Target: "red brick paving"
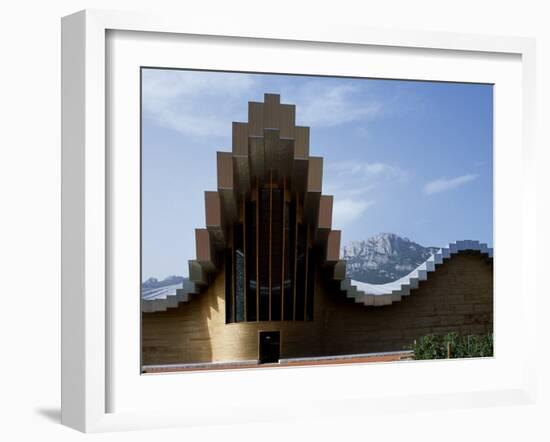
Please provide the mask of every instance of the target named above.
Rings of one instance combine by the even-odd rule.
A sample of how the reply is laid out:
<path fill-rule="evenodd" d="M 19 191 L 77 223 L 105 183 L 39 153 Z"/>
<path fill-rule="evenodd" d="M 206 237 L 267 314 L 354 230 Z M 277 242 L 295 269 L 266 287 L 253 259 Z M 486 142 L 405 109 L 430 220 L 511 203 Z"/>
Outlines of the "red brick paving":
<path fill-rule="evenodd" d="M 285 367 L 307 366 L 326 365 L 337 365 L 355 363 L 393 362 L 413 359 L 409 353 L 397 353 L 399 354 L 366 356 L 354 358 L 328 359 L 322 360 L 300 361 L 290 361 L 273 364 L 250 364 L 242 365 L 218 363 L 212 366 L 196 367 L 180 367 L 176 366 L 160 367 L 148 367 L 144 373 L 150 374 L 159 373 L 169 373 L 195 371 L 218 370 L 230 370 L 250 368 L 262 368 Z"/>

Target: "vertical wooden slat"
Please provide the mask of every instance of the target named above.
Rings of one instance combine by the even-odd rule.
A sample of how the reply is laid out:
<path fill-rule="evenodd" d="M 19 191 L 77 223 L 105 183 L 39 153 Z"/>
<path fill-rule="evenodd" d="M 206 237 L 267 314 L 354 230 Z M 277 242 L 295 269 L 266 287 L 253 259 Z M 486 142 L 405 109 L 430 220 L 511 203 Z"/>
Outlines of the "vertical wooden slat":
<path fill-rule="evenodd" d="M 294 272 L 293 295 L 293 311 L 292 316 L 293 320 L 296 320 L 296 289 L 297 283 L 296 285 L 297 277 L 297 254 L 298 232 L 298 212 L 300 200 L 299 195 L 296 195 L 295 210 L 295 214 L 294 221 L 295 223 L 293 227 L 294 229 L 294 263 L 293 261 L 294 268 Z"/>
<path fill-rule="evenodd" d="M 255 185 L 256 191 L 256 321 L 260 321 L 260 312 L 259 310 L 260 300 L 259 296 L 260 292 L 260 280 L 259 257 L 259 210 L 260 202 L 259 181 L 257 177 L 256 179 Z"/>
<path fill-rule="evenodd" d="M 269 281 L 268 285 L 269 289 L 268 296 L 268 320 L 271 321 L 271 317 L 272 289 L 272 220 L 273 198 L 273 194 L 272 177 L 273 179 L 272 169 L 270 169 L 269 180 L 269 216 L 268 220 L 269 224 L 269 246 L 268 275 L 269 273 L 268 281 Z"/>
<path fill-rule="evenodd" d="M 309 155 L 309 143 L 310 131 L 309 127 L 301 126 L 295 126 L 295 140 L 296 138 L 294 157 L 297 158 L 307 158 Z"/>
<path fill-rule="evenodd" d="M 247 263 L 247 252 L 246 229 L 246 194 L 243 193 L 242 198 L 242 225 L 243 233 L 242 231 L 243 239 L 243 243 L 244 265 L 244 320 L 248 322 L 248 307 L 247 298 L 248 294 Z"/>
<path fill-rule="evenodd" d="M 236 321 L 236 313 L 235 290 L 235 270 L 236 262 L 234 248 L 234 234 L 233 229 L 229 229 L 231 237 L 231 247 L 230 245 L 231 253 L 232 273 L 231 294 L 232 316 L 232 322 L 235 323 Z"/>
<path fill-rule="evenodd" d="M 303 315 L 304 321 L 306 320 L 307 306 L 308 283 L 308 271 L 309 271 L 308 267 L 309 261 L 309 248 L 310 232 L 309 225 L 306 229 L 306 233 L 305 256 L 305 270 L 304 277 L 305 281 L 304 286 L 304 299 L 303 308 L 304 308 Z"/>
<path fill-rule="evenodd" d="M 278 129 L 265 129 L 263 141 L 264 143 L 264 152 L 265 170 L 270 172 L 266 175 L 266 179 L 273 183 L 273 181 L 278 179 L 279 173 L 282 172 L 281 167 L 280 155 L 281 151 L 279 133 Z"/>
<path fill-rule="evenodd" d="M 286 178 L 286 176 L 283 181 L 282 202 L 282 208 L 281 206 L 282 214 L 282 223 L 281 227 L 282 231 L 281 238 L 282 243 L 281 264 L 281 321 L 285 320 L 284 319 L 284 304 L 285 292 L 284 288 L 285 274 L 285 255 L 286 251 L 285 244 L 285 224 L 286 220 L 285 211 Z"/>

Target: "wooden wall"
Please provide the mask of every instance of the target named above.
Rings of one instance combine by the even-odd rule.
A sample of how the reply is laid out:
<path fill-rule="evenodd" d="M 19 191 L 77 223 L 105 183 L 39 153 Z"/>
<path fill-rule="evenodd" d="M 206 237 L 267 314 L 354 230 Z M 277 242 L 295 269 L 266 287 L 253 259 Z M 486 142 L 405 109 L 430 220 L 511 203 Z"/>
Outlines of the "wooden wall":
<path fill-rule="evenodd" d="M 166 312 L 142 313 L 143 365 L 249 360 L 258 358 L 258 331 L 281 331 L 281 358 L 361 353 L 400 350 L 420 336 L 430 333 L 445 333 L 452 330 L 467 334 L 478 334 L 492 331 L 493 317 L 493 281 L 492 268 L 479 253 L 459 253 L 437 267 L 436 272 L 430 274 L 428 280 L 421 282 L 419 288 L 411 291 L 411 295 L 392 305 L 380 307 L 366 307 L 347 300 L 337 288 L 325 283 L 322 276 L 318 274 L 314 316 L 314 321 L 281 322 L 225 323 L 224 275 L 221 271 L 207 290 L 190 301 Z"/>

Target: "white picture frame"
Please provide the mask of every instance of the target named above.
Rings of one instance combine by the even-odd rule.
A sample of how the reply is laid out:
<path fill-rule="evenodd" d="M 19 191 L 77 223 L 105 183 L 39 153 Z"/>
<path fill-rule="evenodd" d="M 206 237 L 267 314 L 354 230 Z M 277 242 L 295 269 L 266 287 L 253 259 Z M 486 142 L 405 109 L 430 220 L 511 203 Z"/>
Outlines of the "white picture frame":
<path fill-rule="evenodd" d="M 62 407 L 62 423 L 85 432 L 195 425 L 207 425 L 212 418 L 219 422 L 251 422 L 265 420 L 336 415 L 363 414 L 375 409 L 390 412 L 412 407 L 429 408 L 448 408 L 495 405 L 502 403 L 533 403 L 536 390 L 534 359 L 535 341 L 535 332 L 536 280 L 527 277 L 526 258 L 535 255 L 535 208 L 536 188 L 534 175 L 528 172 L 534 167 L 535 48 L 533 39 L 408 31 L 393 31 L 309 24 L 298 28 L 291 25 L 231 21 L 222 25 L 193 17 L 185 19 L 120 12 L 87 10 L 63 18 L 62 25 Z M 247 396 L 231 401 L 231 409 L 224 413 L 222 405 L 214 415 L 205 415 L 205 408 L 183 409 L 118 409 L 110 402 L 115 356 L 110 341 L 116 316 L 111 310 L 108 256 L 114 230 L 109 228 L 113 201 L 110 186 L 109 144 L 111 135 L 106 126 L 111 110 L 107 107 L 110 81 L 107 36 L 112 31 L 160 37 L 213 36 L 223 39 L 245 39 L 252 42 L 284 43 L 286 47 L 301 44 L 335 45 L 339 48 L 375 47 L 380 53 L 395 47 L 405 51 L 420 49 L 431 51 L 432 56 L 467 53 L 480 60 L 493 54 L 515 57 L 520 62 L 521 76 L 519 95 L 521 110 L 514 114 L 519 120 L 511 122 L 519 135 L 517 148 L 522 164 L 520 173 L 522 186 L 517 192 L 517 202 L 522 208 L 516 222 L 508 225 L 518 265 L 508 269 L 504 258 L 499 262 L 499 253 L 505 249 L 495 240 L 495 268 L 509 273 L 513 270 L 519 292 L 517 301 L 522 341 L 525 347 L 516 370 L 518 376 L 508 385 L 486 389 L 478 387 L 458 393 L 438 392 L 437 387 L 425 394 L 413 393 L 377 392 L 376 399 L 362 390 L 352 396 L 332 390 L 308 399 L 313 407 L 260 407 Z M 242 382 L 243 372 L 194 375 L 193 383 L 208 383 L 222 388 L 226 382 Z M 277 376 L 291 382 L 302 382 L 312 374 L 295 370 L 278 370 Z M 414 377 L 419 370 L 428 370 L 432 362 L 415 366 L 403 366 L 394 371 Z M 275 376 L 273 369 L 255 373 L 255 382 L 266 382 L 266 378 Z M 461 371 L 478 369 L 458 360 L 449 370 Z M 361 366 L 346 368 L 348 376 L 361 376 Z M 377 376 L 385 366 L 373 364 L 369 375 Z M 175 377 L 163 376 L 163 388 L 169 388 Z M 325 369 L 323 376 L 335 376 L 334 367 Z M 495 165 L 495 175 L 507 172 L 504 161 L 501 172 Z M 187 397 L 187 401 L 199 403 L 199 397 Z M 505 290 L 496 278 L 496 290 Z M 228 404 L 221 396 L 220 405 Z"/>

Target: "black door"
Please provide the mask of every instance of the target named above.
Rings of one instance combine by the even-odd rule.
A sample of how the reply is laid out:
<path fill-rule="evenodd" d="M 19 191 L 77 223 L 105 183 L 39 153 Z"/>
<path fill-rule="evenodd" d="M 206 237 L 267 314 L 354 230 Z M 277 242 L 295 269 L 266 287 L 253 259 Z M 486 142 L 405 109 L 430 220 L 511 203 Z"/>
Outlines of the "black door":
<path fill-rule="evenodd" d="M 276 332 L 260 332 L 259 339 L 259 361 L 262 365 L 262 363 L 276 363 L 279 361 L 280 353 L 280 332 Z"/>

